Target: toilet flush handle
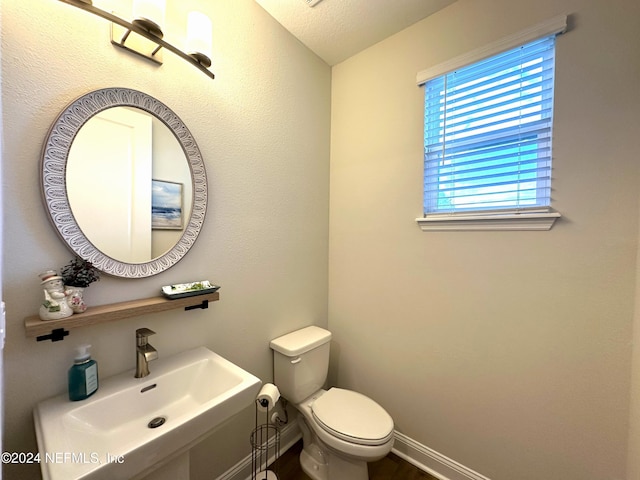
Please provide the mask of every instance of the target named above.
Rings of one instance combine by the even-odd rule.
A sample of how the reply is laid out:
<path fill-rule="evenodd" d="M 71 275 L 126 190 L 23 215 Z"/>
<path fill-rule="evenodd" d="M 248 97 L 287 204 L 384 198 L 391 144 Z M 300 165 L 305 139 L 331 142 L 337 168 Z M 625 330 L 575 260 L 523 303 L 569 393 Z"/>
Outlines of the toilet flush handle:
<path fill-rule="evenodd" d="M 291 359 L 291 364 L 295 364 L 300 363 L 302 359 L 301 357 L 298 357 L 296 358 L 292 360 Z"/>

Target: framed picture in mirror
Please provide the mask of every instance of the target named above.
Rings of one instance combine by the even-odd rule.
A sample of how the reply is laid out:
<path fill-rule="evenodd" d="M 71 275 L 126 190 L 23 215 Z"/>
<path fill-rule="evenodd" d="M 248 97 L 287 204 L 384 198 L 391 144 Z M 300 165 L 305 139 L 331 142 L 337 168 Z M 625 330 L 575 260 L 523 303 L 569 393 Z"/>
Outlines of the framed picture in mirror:
<path fill-rule="evenodd" d="M 183 184 L 180 183 L 153 179 L 152 182 L 152 229 L 179 230 L 183 230 Z"/>

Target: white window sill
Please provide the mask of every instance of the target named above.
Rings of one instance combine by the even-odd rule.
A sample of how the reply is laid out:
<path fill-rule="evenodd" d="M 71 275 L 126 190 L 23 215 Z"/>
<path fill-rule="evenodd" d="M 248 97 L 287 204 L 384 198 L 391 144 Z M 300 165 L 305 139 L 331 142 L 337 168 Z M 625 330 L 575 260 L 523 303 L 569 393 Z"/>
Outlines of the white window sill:
<path fill-rule="evenodd" d="M 554 212 L 523 212 L 521 213 L 499 213 L 477 214 L 452 214 L 446 215 L 440 214 L 416 219 L 417 223 L 423 231 L 494 231 L 507 230 L 516 231 L 520 230 L 539 231 L 550 230 L 557 219 L 561 217 L 560 213 Z"/>

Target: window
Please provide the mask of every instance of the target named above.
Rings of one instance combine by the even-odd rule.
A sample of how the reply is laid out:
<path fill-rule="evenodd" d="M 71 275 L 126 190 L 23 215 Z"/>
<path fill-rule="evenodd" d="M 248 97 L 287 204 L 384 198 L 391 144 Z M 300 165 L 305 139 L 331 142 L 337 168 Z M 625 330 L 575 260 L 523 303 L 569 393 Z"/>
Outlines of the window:
<path fill-rule="evenodd" d="M 433 77 L 423 82 L 425 93 L 424 144 L 424 218 L 437 221 L 455 216 L 478 219 L 480 215 L 504 219 L 508 215 L 522 219 L 524 214 L 539 218 L 551 215 L 553 219 L 559 215 L 550 212 L 554 70 L 555 58 L 555 33 Z"/>

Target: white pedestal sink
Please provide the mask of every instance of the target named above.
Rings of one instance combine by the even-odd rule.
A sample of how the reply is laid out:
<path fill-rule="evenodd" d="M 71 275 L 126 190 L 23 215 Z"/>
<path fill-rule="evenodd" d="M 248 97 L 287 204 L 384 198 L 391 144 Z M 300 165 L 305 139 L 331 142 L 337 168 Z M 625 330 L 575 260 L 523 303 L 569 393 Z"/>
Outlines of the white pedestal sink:
<path fill-rule="evenodd" d="M 146 475 L 159 464 L 178 457 L 200 441 L 218 425 L 253 404 L 261 384 L 258 378 L 204 347 L 200 347 L 165 358 L 161 358 L 150 365 L 151 375 L 137 380 L 132 371 L 100 380 L 100 389 L 86 401 L 70 402 L 66 394 L 40 402 L 34 410 L 35 426 L 43 480 L 127 480 Z M 153 429 L 149 425 L 161 424 Z"/>

